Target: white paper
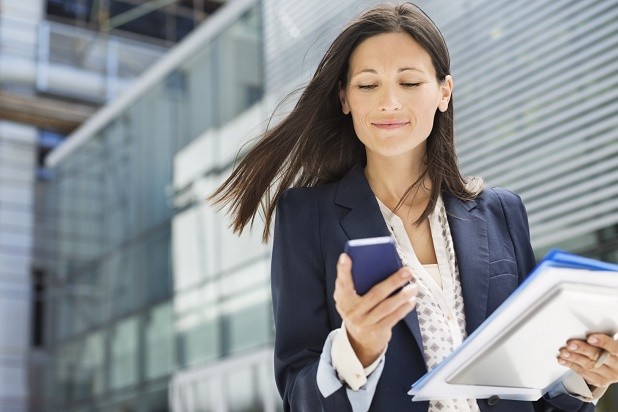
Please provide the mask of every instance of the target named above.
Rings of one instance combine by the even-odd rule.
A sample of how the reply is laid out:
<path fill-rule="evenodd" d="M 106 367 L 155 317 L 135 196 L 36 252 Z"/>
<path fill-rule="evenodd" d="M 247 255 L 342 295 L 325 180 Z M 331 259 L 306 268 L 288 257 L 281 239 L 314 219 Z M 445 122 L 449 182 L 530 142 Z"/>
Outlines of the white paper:
<path fill-rule="evenodd" d="M 415 401 L 450 398 L 470 398 L 483 399 L 496 395 L 503 399 L 526 400 L 537 400 L 569 370 L 557 362 L 558 350 L 571 338 L 585 338 L 588 333 L 599 332 L 612 335 L 618 331 L 618 272 L 601 271 L 555 267 L 541 264 L 532 279 L 523 285 L 453 353 L 432 371 L 415 383 L 409 393 Z"/>

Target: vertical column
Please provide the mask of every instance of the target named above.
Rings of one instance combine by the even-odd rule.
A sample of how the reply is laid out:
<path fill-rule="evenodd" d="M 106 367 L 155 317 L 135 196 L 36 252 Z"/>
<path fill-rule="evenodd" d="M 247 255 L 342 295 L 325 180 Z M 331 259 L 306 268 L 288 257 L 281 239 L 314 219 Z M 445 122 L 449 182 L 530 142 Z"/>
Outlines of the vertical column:
<path fill-rule="evenodd" d="M 30 345 L 32 286 L 31 275 L 34 216 L 34 194 L 37 146 L 37 130 L 33 127 L 5 122 L 0 121 L 0 412 L 24 412 L 28 410 L 29 396 L 28 378 Z M 38 24 L 43 17 L 45 1 L 40 0 L 0 0 L 0 42 L 8 47 L 0 48 L 0 61 L 14 58 L 26 63 L 36 55 Z M 0 80 L 8 83 L 8 88 L 17 87 L 25 93 L 30 93 L 32 85 L 27 69 L 21 75 L 12 68 L 13 75 Z"/>
<path fill-rule="evenodd" d="M 26 412 L 28 403 L 28 357 L 30 342 L 31 274 L 33 221 L 34 221 L 33 195 L 35 180 L 37 133 L 35 128 L 7 122 L 0 122 L 0 410 L 4 412 Z"/>

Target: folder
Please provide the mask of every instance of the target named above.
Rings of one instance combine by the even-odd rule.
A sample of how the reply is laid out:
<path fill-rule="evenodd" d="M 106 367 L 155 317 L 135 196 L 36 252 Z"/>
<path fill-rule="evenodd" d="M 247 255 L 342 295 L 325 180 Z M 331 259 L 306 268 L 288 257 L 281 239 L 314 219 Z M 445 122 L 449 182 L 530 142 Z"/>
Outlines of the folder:
<path fill-rule="evenodd" d="M 536 267 L 527 278 L 505 302 L 472 333 L 460 346 L 437 366 L 414 383 L 408 394 L 413 396 L 413 401 L 440 399 L 469 398 L 483 399 L 495 396 L 505 399 L 534 401 L 538 399 L 571 370 L 557 362 L 558 350 L 571 338 L 585 339 L 589 333 L 598 332 L 613 335 L 618 332 L 618 265 L 585 258 L 558 250 L 552 250 Z"/>

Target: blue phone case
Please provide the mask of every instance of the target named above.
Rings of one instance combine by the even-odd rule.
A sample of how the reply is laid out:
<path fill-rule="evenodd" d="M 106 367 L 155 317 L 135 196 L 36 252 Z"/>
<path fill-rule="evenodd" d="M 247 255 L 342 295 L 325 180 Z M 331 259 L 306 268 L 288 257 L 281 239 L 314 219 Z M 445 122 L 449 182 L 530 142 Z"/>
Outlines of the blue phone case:
<path fill-rule="evenodd" d="M 359 295 L 363 295 L 373 286 L 391 275 L 402 267 L 402 264 L 396 249 L 395 242 L 391 236 L 360 239 L 351 240 L 347 242 L 344 251 L 352 258 L 352 275 L 356 291 Z"/>

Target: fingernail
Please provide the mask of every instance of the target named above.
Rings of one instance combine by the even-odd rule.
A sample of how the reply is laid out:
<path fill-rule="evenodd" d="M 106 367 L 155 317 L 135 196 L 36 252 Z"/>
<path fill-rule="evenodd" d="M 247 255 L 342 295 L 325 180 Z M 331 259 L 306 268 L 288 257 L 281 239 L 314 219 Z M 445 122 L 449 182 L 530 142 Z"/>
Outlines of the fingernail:
<path fill-rule="evenodd" d="M 568 358 L 572 355 L 568 352 L 565 352 L 560 355 L 565 358 Z"/>
<path fill-rule="evenodd" d="M 590 337 L 589 337 L 587 341 L 591 344 L 595 344 L 599 342 L 598 338 L 597 338 L 593 336 L 592 336 Z"/>
<path fill-rule="evenodd" d="M 405 279 L 407 279 L 411 277 L 411 272 L 408 268 L 404 268 L 403 272 L 402 270 L 401 273 L 401 277 Z"/>
<path fill-rule="evenodd" d="M 559 359 L 558 362 L 563 365 L 566 365 L 566 361 L 562 359 Z"/>
<path fill-rule="evenodd" d="M 575 344 L 569 344 L 568 347 L 568 349 L 573 350 L 577 350 L 578 346 Z"/>
<path fill-rule="evenodd" d="M 342 253 L 339 258 L 338 263 L 341 265 L 343 265 L 345 262 L 346 257 L 344 253 Z"/>

